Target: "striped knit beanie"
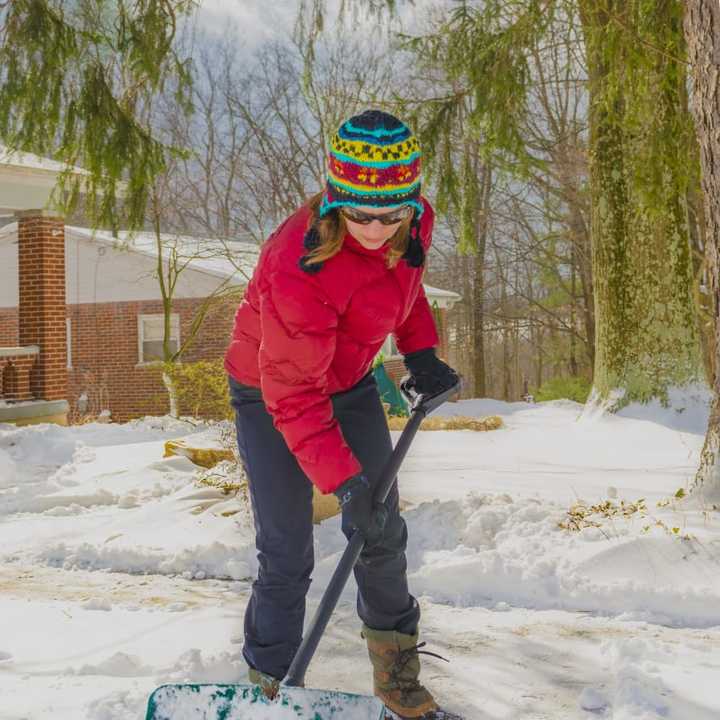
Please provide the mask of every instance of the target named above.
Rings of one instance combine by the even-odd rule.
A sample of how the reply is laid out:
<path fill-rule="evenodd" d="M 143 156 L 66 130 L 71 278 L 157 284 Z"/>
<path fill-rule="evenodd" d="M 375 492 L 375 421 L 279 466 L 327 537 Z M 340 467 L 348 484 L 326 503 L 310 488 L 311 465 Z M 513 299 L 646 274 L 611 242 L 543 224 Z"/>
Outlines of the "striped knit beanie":
<path fill-rule="evenodd" d="M 347 205 L 354 206 L 388 207 L 407 204 L 414 208 L 407 248 L 402 257 L 410 266 L 417 268 L 424 266 L 425 254 L 420 238 L 420 218 L 424 209 L 420 196 L 420 167 L 421 153 L 418 141 L 405 124 L 390 114 L 377 110 L 368 110 L 344 122 L 332 138 L 328 161 L 328 179 L 318 213 L 321 218 L 336 208 Z M 315 221 L 306 231 L 303 243 L 308 253 L 300 258 L 299 265 L 307 273 L 316 274 L 323 268 L 323 262 L 309 263 L 311 253 L 320 245 L 320 236 Z"/>
<path fill-rule="evenodd" d="M 351 118 L 342 124 L 331 140 L 328 161 L 328 176 L 326 188 L 319 211 L 321 218 L 333 209 L 344 205 L 357 206 L 385 207 L 409 204 L 416 208 L 415 218 L 419 220 L 424 208 L 420 200 L 420 178 L 421 152 L 419 142 L 407 126 L 394 116 L 378 110 L 368 110 Z"/>

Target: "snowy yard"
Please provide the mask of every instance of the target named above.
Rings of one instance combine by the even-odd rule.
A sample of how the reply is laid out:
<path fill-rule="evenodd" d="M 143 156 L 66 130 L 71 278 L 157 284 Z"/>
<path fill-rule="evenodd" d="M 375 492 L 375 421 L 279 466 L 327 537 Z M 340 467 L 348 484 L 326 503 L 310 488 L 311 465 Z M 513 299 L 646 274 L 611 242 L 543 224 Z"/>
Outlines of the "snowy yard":
<path fill-rule="evenodd" d="M 452 662 L 424 660 L 422 677 L 446 706 L 472 720 L 631 720 L 717 720 L 720 714 L 720 514 L 687 507 L 672 498 L 678 489 L 688 487 L 697 465 L 708 414 L 703 402 L 688 398 L 686 412 L 630 407 L 619 416 L 582 417 L 582 407 L 566 400 L 539 405 L 468 400 L 444 406 L 437 414 L 502 415 L 506 428 L 488 433 L 461 431 L 419 433 L 399 476 L 410 535 L 409 568 L 411 587 L 422 605 L 421 640 Z M 184 457 L 163 458 L 163 441 L 192 434 L 191 444 L 216 444 L 218 427 L 191 426 L 165 418 L 150 418 L 125 425 L 0 427 L 0 720 L 141 720 L 150 690 L 167 681 L 246 681 L 246 670 L 240 654 L 243 613 L 255 567 L 250 514 L 241 502 L 194 483 L 199 470 Z M 349 587 L 307 676 L 308 686 L 368 693 L 371 688 L 370 666 L 354 612 L 354 585 Z M 338 559 L 344 543 L 336 517 L 316 530 L 316 570 L 310 596 L 312 611 Z M 573 503 L 635 503 L 644 498 L 645 512 L 592 518 L 600 525 L 572 532 L 559 528 Z"/>

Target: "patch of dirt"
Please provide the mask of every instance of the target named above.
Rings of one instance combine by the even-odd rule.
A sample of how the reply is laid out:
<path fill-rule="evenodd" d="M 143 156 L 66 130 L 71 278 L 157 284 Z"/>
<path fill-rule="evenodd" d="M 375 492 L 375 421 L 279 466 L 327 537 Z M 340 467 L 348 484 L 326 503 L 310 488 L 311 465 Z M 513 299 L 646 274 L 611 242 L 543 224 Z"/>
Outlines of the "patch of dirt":
<path fill-rule="evenodd" d="M 209 601 L 215 604 L 230 602 L 244 595 L 245 591 L 239 583 L 219 580 L 188 580 L 180 576 L 146 575 L 99 571 L 71 570 L 33 565 L 5 564 L 0 567 L 0 595 L 34 601 L 59 601 L 83 603 L 92 600 L 106 600 L 115 605 L 146 607 L 161 607 L 182 604 L 189 608 L 205 604 Z"/>

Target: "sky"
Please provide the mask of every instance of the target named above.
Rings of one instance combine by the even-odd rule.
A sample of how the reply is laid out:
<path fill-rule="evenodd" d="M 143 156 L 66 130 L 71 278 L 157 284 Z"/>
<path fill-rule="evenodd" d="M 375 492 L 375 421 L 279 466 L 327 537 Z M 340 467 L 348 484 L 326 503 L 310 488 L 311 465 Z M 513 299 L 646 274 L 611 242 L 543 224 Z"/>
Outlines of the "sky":
<path fill-rule="evenodd" d="M 291 33 L 296 10 L 298 3 L 285 0 L 276 0 L 272 3 L 264 0 L 206 0 L 202 0 L 197 14 L 198 26 L 208 31 L 221 33 L 234 25 L 239 36 L 249 49 L 285 33 Z"/>
<path fill-rule="evenodd" d="M 249 51 L 266 41 L 276 38 L 282 34 L 291 35 L 300 0 L 275 0 L 271 2 L 264 0 L 200 0 L 197 18 L 198 26 L 208 31 L 221 33 L 232 27 L 236 29 L 239 39 Z M 399 19 L 404 29 L 411 30 L 418 19 L 425 15 L 426 10 L 430 7 L 444 4 L 447 0 L 417 0 L 412 4 L 406 0 L 400 0 L 398 11 Z M 378 31 L 373 27 L 373 20 L 361 14 L 352 18 L 352 27 L 370 33 Z M 328 18 L 332 19 L 336 17 L 340 4 L 340 0 L 327 0 Z"/>

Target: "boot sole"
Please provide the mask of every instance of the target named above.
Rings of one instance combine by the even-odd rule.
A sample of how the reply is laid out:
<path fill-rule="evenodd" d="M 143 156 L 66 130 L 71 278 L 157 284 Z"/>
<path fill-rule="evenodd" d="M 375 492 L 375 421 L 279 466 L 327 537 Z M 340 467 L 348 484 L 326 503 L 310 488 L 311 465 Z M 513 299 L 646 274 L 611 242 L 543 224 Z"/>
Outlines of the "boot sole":
<path fill-rule="evenodd" d="M 385 712 L 385 720 L 465 720 L 462 716 L 441 709 L 435 710 L 418 717 L 412 718 L 399 715 L 386 707 Z"/>

